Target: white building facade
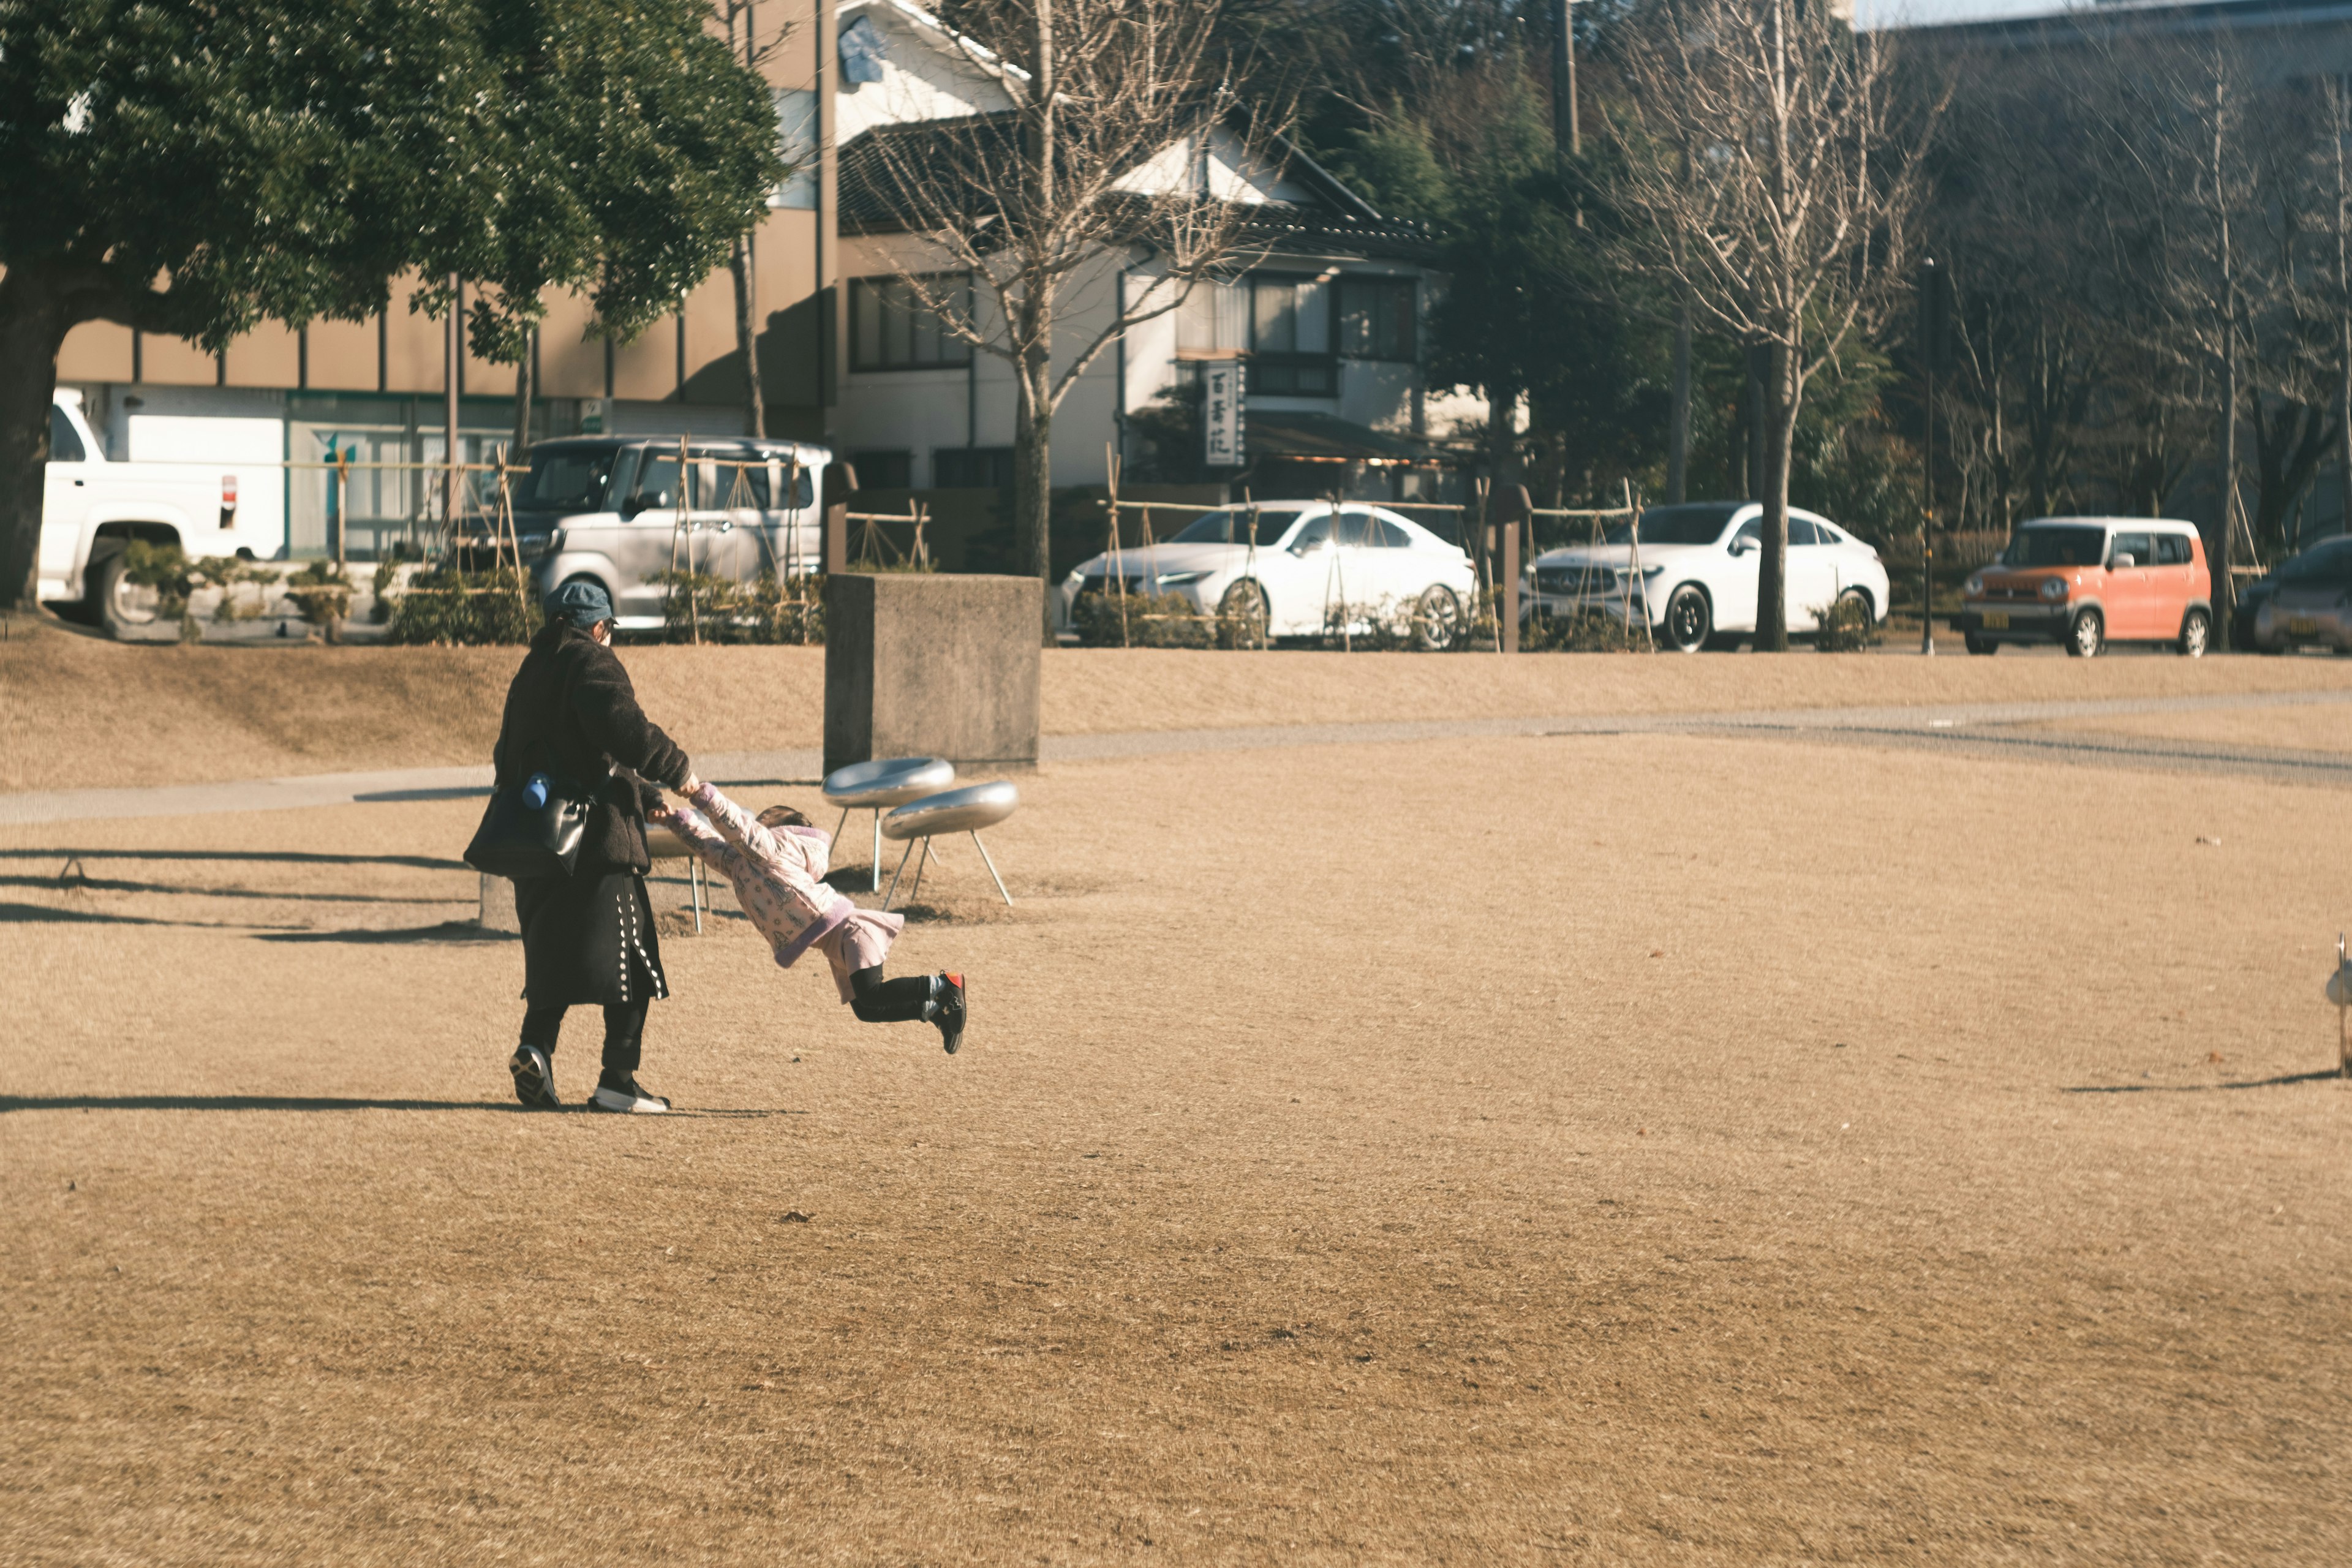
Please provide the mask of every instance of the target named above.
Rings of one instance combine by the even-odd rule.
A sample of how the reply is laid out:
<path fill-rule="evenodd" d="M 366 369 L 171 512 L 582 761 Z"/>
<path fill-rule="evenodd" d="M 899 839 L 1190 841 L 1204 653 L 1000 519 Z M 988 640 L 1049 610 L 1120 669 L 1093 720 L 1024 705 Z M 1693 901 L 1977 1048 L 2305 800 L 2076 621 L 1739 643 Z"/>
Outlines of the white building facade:
<path fill-rule="evenodd" d="M 1297 150 L 1281 146 L 1279 169 L 1248 157 L 1242 138 L 1221 127 L 1138 173 L 1137 179 L 1204 180 L 1212 191 L 1245 207 L 1253 262 L 1236 277 L 1192 287 L 1179 307 L 1137 324 L 1081 374 L 1053 418 L 1053 483 L 1103 484 L 1113 451 L 1132 465 L 1151 456 L 1137 425 L 1196 376 L 1202 362 L 1239 357 L 1246 365 L 1247 468 L 1216 478 L 1258 472 L 1275 487 L 1370 489 L 1396 499 L 1434 484 L 1441 456 L 1427 437 L 1450 433 L 1451 405 L 1433 405 L 1421 367 L 1426 318 L 1442 281 L 1424 263 L 1428 242 L 1417 226 L 1388 220 Z M 918 135 L 923 123 L 1006 112 L 1013 107 L 996 62 L 906 0 L 859 0 L 838 10 L 843 68 L 836 97 L 840 169 L 840 290 L 833 446 L 869 489 L 1009 485 L 1016 400 L 1010 363 L 940 329 L 901 274 L 924 270 L 928 247 L 892 220 L 885 178 L 861 175 L 860 137 Z M 1123 296 L 1131 309 L 1178 297 L 1158 257 L 1140 247 L 1076 279 L 1056 300 L 1056 369 L 1099 337 Z M 969 302 L 984 335 L 994 313 L 987 281 L 928 272 L 925 287 Z M 1276 481 L 1266 465 L 1351 465 L 1347 473 L 1298 470 Z"/>

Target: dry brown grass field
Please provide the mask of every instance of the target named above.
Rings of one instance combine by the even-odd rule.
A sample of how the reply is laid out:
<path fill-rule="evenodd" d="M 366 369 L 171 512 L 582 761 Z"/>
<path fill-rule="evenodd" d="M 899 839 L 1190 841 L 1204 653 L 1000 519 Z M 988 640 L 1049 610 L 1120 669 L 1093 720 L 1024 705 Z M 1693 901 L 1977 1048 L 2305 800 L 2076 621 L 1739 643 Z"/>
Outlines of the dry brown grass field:
<path fill-rule="evenodd" d="M 1724 709 L 2107 699 L 2328 689 L 2352 685 L 2352 669 L 2318 658 L 2181 660 L 2170 658 L 1938 659 L 1801 653 L 1785 661 L 1706 658 L 1374 654 L 1055 649 L 1045 654 L 1042 720 L 1049 735 L 1225 726 L 1720 710 Z M 21 619 L 0 647 L 0 792 L 189 783 L 368 768 L 466 764 L 487 762 L 519 649 L 123 646 L 54 625 Z M 635 646 L 623 651 L 645 707 L 691 751 L 742 752 L 822 744 L 822 648 Z"/>
<path fill-rule="evenodd" d="M 2319 992 L 2351 911 L 2338 788 L 2238 777 L 1723 736 L 1607 735 L 1313 747 L 1056 765 L 990 842 L 1020 903 L 1005 910 L 966 846 L 931 870 L 893 968 L 958 967 L 975 988 L 971 1042 L 948 1058 L 927 1028 L 856 1025 L 814 967 L 780 973 L 723 899 L 709 935 L 665 935 L 675 998 L 655 1007 L 644 1077 L 682 1110 L 661 1120 L 520 1111 L 507 1091 L 520 951 L 467 932 L 475 881 L 454 860 L 479 805 L 466 801 L 1 828 L 0 1189 L 13 1220 L 0 1298 L 0 1561 L 11 1563 L 2344 1563 L 2352 1224 L 2336 1016 Z M 1901 700 L 2219 691 L 2345 679 L 2321 661 L 1706 659 L 1367 660 L 1055 656 L 1047 712 L 1066 728 L 1512 711 L 1553 702 L 1733 706 Z M 807 660 L 641 649 L 629 662 L 677 711 L 763 682 L 806 744 Z M 178 702 L 224 670 L 304 679 L 289 656 L 73 648 L 69 659 L 136 651 Z M 576 1018 L 556 1064 L 568 1100 L 589 1084 L 594 1028 Z M 2245 709 L 2242 742 L 2309 746 L 2284 713 Z M 153 710 L 120 715 L 123 748 L 155 756 Z M 11 688 L 12 723 L 37 728 L 50 697 Z"/>

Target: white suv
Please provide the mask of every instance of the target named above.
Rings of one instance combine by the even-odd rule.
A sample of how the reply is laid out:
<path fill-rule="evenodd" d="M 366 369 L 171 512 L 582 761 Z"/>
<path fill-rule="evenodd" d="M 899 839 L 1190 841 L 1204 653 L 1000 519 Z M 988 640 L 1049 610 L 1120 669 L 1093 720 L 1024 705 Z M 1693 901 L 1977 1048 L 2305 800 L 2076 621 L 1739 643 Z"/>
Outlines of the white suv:
<path fill-rule="evenodd" d="M 1603 615 L 1633 624 L 1636 616 L 1648 620 L 1662 644 L 1693 652 L 1719 637 L 1756 630 L 1762 521 L 1762 507 L 1754 502 L 1698 502 L 1644 509 L 1637 529 L 1622 522 L 1608 530 L 1599 544 L 1547 551 L 1535 560 L 1525 616 Z M 1874 550 L 1816 514 L 1790 509 L 1785 589 L 1786 626 L 1792 632 L 1814 631 L 1834 604 L 1857 601 L 1873 626 L 1885 621 L 1889 603 L 1889 578 Z"/>

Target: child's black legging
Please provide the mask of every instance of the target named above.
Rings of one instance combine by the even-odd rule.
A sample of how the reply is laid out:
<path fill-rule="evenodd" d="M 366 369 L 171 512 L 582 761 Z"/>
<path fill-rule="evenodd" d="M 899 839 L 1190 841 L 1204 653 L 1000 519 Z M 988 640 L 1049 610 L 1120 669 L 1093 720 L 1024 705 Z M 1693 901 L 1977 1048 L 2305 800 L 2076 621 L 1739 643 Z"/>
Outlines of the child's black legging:
<path fill-rule="evenodd" d="M 632 1078 L 640 1063 L 642 1034 L 648 1008 L 648 999 L 640 998 L 631 1003 L 604 1005 L 604 1033 L 602 1067 L 605 1075 L 616 1079 Z M 519 1037 L 521 1044 L 537 1047 L 552 1058 L 567 1006 L 562 1004 L 527 1009 Z"/>
<path fill-rule="evenodd" d="M 852 1009 L 856 1018 L 866 1022 L 922 1021 L 932 994 L 932 982 L 929 975 L 884 980 L 882 966 L 878 965 L 851 973 L 850 981 L 853 993 Z"/>

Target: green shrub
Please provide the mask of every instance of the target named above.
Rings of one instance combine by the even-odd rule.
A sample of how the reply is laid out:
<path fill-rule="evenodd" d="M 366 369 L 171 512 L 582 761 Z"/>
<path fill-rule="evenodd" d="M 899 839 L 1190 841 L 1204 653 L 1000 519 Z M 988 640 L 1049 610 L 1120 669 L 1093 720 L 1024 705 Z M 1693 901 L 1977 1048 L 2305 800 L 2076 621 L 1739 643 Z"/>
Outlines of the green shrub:
<path fill-rule="evenodd" d="M 543 623 L 543 614 L 527 581 L 520 580 L 512 566 L 471 573 L 451 566 L 416 574 L 394 598 L 388 620 L 386 640 L 394 644 L 467 646 L 509 645 L 528 642 Z M 389 590 L 390 581 L 379 568 L 379 595 Z"/>
<path fill-rule="evenodd" d="M 1520 647 L 1527 652 L 1650 652 L 1654 645 L 1639 623 L 1631 623 L 1593 611 L 1569 616 L 1533 616 L 1522 624 Z"/>
<path fill-rule="evenodd" d="M 1857 595 L 1843 595 L 1822 613 L 1815 638 L 1816 647 L 1824 652 L 1857 651 L 1875 646 L 1881 639 L 1880 628 L 1874 625 L 1870 606 Z"/>
<path fill-rule="evenodd" d="M 157 597 L 156 614 L 159 619 L 186 619 L 189 597 L 194 588 L 194 573 L 186 555 L 177 544 L 161 544 L 143 540 L 132 540 L 124 552 L 124 578 L 131 583 L 153 590 Z"/>
<path fill-rule="evenodd" d="M 821 575 L 810 574 L 781 578 L 771 569 L 748 582 L 708 573 L 671 570 L 656 574 L 651 580 L 663 589 L 662 606 L 666 635 L 669 640 L 727 644 L 821 645 L 824 640 Z"/>
<path fill-rule="evenodd" d="M 1207 648 L 1215 646 L 1234 646 L 1231 641 L 1221 642 L 1219 618 L 1200 610 L 1184 595 L 1092 592 L 1080 594 L 1073 605 L 1072 618 L 1082 646 Z"/>

